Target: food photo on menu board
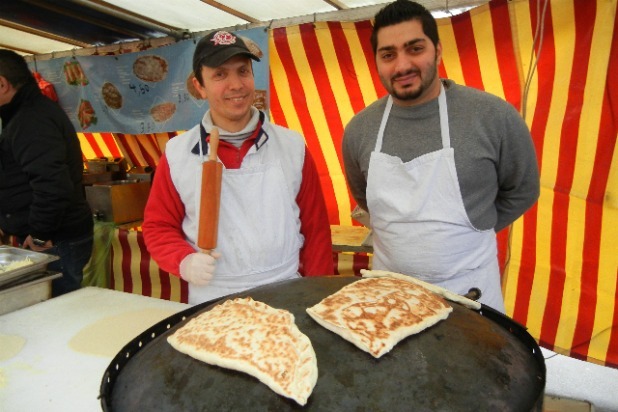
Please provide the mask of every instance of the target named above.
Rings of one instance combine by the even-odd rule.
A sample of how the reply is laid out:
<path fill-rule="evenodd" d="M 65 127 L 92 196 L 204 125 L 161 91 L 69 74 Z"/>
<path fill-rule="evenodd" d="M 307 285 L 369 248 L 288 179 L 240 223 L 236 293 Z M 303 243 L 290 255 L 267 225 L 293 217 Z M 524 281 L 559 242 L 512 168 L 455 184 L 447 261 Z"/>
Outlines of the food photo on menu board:
<path fill-rule="evenodd" d="M 208 100 L 202 100 L 192 84 L 192 57 L 198 38 L 179 41 L 170 45 L 133 53 L 128 53 L 111 56 L 73 56 L 50 59 L 36 62 L 36 70 L 54 86 L 60 104 L 67 113 L 78 131 L 89 132 L 116 132 L 134 134 L 168 132 L 188 129 L 200 121 L 208 106 Z M 261 62 L 253 62 L 256 90 L 255 106 L 267 112 L 268 66 L 267 31 L 257 28 L 239 32 L 251 50 L 260 57 Z M 35 63 L 30 63 L 33 71 Z"/>

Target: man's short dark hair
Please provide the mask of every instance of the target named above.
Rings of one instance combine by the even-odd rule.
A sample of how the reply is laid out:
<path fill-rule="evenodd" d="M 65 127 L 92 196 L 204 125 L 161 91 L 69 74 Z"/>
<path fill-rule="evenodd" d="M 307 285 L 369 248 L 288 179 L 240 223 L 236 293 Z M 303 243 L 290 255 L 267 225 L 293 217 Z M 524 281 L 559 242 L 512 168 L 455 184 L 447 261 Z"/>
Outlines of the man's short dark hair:
<path fill-rule="evenodd" d="M 377 51 L 377 35 L 379 30 L 385 27 L 412 20 L 420 20 L 424 33 L 433 43 L 436 48 L 439 42 L 439 37 L 437 25 L 435 19 L 425 7 L 415 2 L 408 0 L 396 0 L 383 8 L 376 14 L 373 29 L 371 36 L 371 44 L 375 55 Z"/>
<path fill-rule="evenodd" d="M 20 55 L 13 51 L 5 49 L 0 49 L 0 75 L 6 78 L 11 83 L 13 87 L 18 88 L 27 83 L 36 82 L 23 56 Z"/>

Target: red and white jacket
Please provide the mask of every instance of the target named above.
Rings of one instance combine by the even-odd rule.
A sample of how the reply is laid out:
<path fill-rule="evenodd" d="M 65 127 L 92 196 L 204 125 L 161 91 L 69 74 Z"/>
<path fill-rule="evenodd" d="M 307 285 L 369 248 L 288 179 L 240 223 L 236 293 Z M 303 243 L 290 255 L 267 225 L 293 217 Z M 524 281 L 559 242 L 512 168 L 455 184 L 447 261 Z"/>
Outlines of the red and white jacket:
<path fill-rule="evenodd" d="M 243 169 L 264 163 L 277 162 L 282 168 L 286 186 L 285 202 L 289 201 L 295 217 L 295 223 L 299 241 L 299 266 L 296 270 L 303 276 L 329 275 L 333 273 L 332 248 L 330 230 L 325 204 L 314 162 L 300 134 L 270 123 L 260 111 L 259 120 L 254 133 L 246 139 L 240 148 L 221 140 L 219 144 L 218 157 L 226 170 Z M 202 123 L 170 140 L 156 170 L 144 215 L 143 232 L 148 251 L 162 270 L 178 275 L 180 262 L 188 255 L 198 250 L 196 245 L 199 216 L 200 184 L 202 163 L 207 157 L 209 136 L 206 132 L 206 128 L 210 129 L 210 116 L 207 112 Z M 252 204 L 234 205 L 226 204 L 222 196 L 220 210 L 233 206 L 235 210 L 249 210 Z M 222 255 L 221 259 L 234 259 L 234 250 L 218 250 Z M 260 187 L 258 193 L 262 196 L 269 196 L 270 187 Z M 203 156 L 199 153 L 201 137 Z M 263 234 L 252 233 L 253 239 Z M 242 231 L 250 231 L 249 226 Z"/>

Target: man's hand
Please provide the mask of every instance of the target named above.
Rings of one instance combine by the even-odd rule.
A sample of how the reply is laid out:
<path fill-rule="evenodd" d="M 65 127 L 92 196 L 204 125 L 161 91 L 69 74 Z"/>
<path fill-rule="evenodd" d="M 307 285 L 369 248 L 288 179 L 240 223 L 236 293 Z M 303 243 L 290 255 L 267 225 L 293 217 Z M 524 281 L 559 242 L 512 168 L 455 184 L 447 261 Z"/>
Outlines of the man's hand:
<path fill-rule="evenodd" d="M 180 263 L 180 274 L 183 279 L 192 284 L 199 286 L 205 286 L 210 282 L 214 274 L 216 261 L 221 255 L 219 252 L 211 252 L 210 254 L 204 253 L 193 253 L 186 256 Z"/>
<path fill-rule="evenodd" d="M 26 249 L 30 249 L 37 252 L 42 252 L 53 247 L 53 244 L 51 240 L 47 240 L 44 244 L 40 246 L 36 244 L 35 243 L 31 235 L 28 235 L 24 241 L 22 245 L 22 248 Z"/>

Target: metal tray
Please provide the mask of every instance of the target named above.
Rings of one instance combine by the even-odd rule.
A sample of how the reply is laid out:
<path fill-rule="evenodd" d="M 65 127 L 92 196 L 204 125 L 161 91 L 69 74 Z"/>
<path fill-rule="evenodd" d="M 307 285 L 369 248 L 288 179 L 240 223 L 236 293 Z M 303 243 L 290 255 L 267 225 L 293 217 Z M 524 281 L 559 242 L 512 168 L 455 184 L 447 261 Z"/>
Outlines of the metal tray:
<path fill-rule="evenodd" d="M 58 256 L 37 252 L 27 249 L 18 248 L 10 246 L 2 245 L 0 248 L 0 265 L 3 266 L 17 261 L 21 261 L 27 258 L 31 259 L 33 263 L 30 265 L 14 269 L 6 272 L 0 273 L 0 286 L 11 283 L 16 279 L 24 275 L 35 272 L 41 272 L 46 270 L 48 264 L 59 259 Z"/>
<path fill-rule="evenodd" d="M 0 287 L 0 315 L 2 315 L 45 301 L 51 298 L 52 290 L 52 280 L 62 276 L 61 272 L 42 271 L 44 272 L 35 272 L 26 274 L 11 282 Z"/>

